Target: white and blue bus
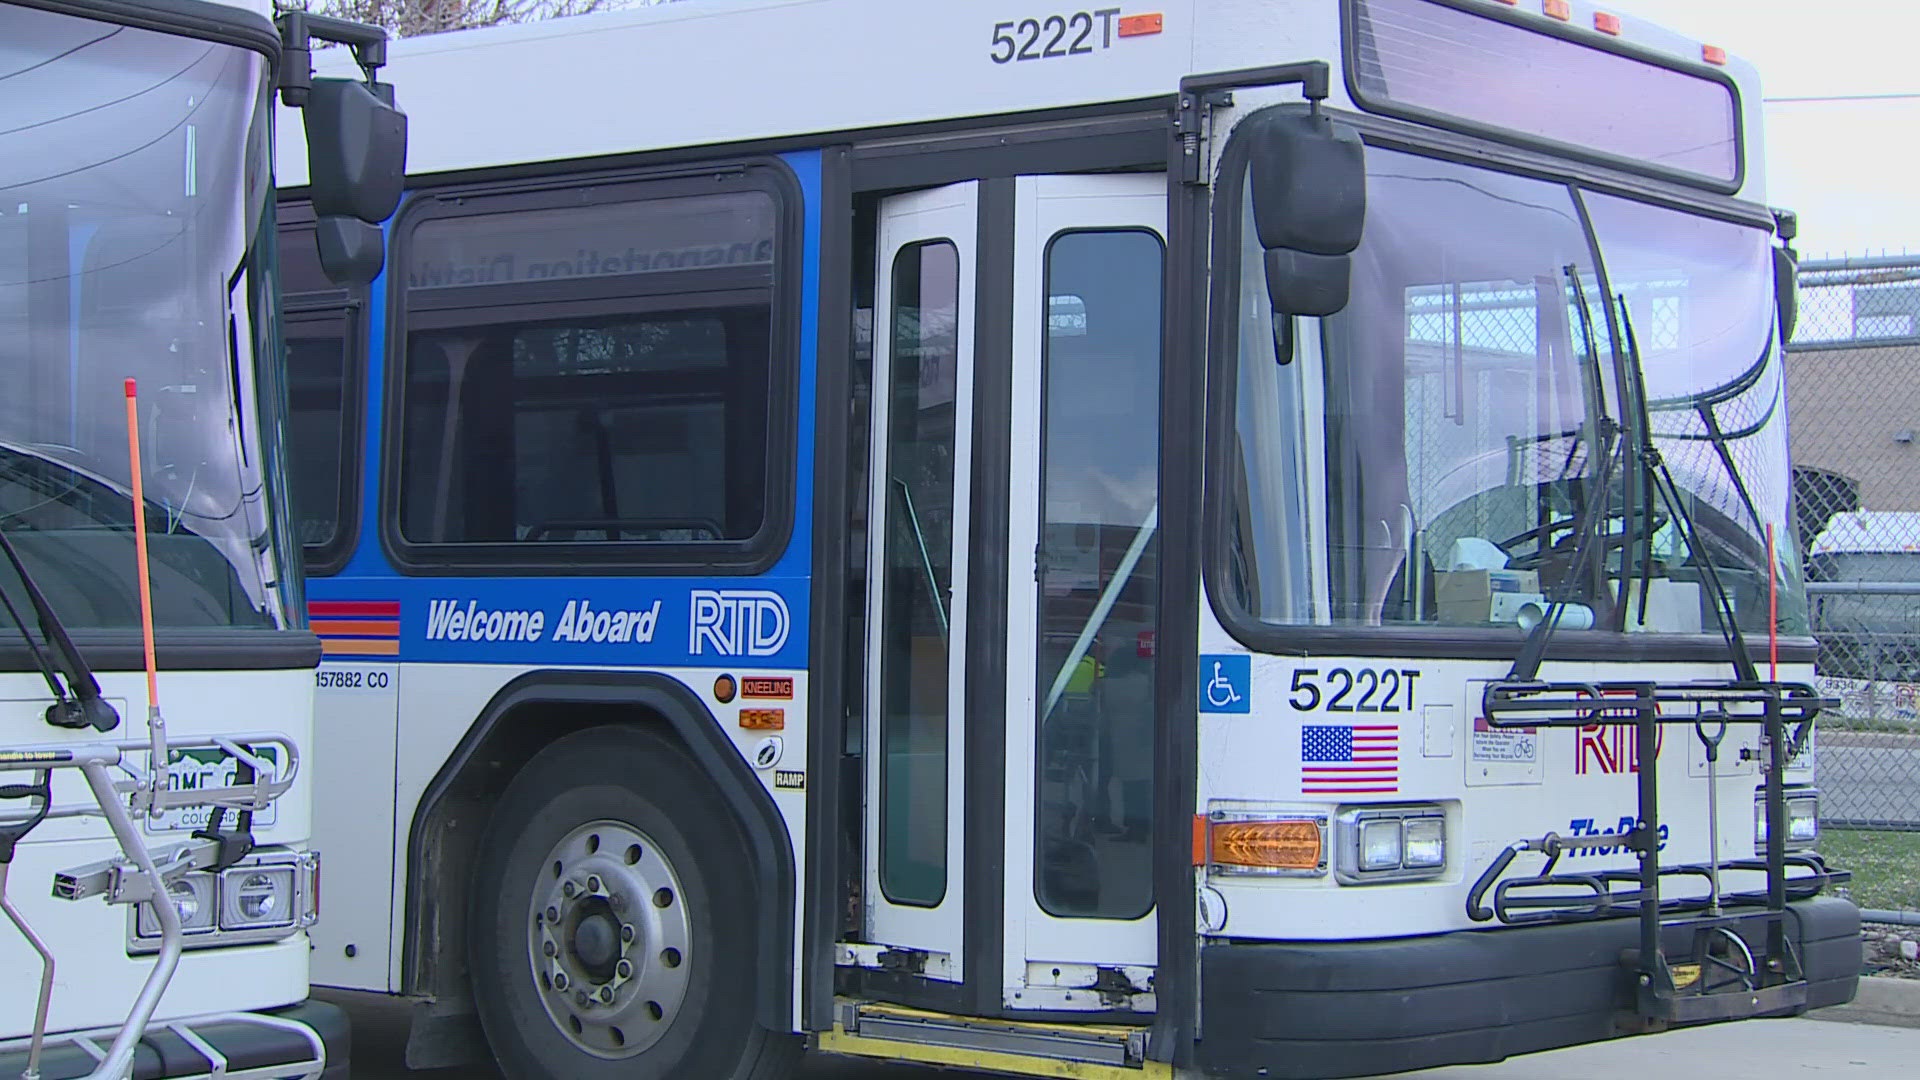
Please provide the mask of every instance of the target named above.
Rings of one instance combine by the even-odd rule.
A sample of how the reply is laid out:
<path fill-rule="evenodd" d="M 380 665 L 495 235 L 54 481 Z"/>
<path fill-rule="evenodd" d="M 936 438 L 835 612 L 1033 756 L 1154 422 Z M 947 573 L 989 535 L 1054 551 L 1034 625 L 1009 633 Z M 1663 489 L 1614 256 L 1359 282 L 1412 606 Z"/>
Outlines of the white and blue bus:
<path fill-rule="evenodd" d="M 303 267 L 305 189 L 282 177 L 297 502 L 320 665 L 317 836 L 328 854 L 328 918 L 316 929 L 315 982 L 414 998 L 410 1062 L 451 1065 L 486 1047 L 513 1077 L 779 1077 L 803 1047 L 1050 1076 L 1357 1076 L 1484 1060 L 1691 1023 L 1792 1014 L 1851 998 L 1860 964 L 1857 913 L 1814 853 L 1812 656 L 1792 522 L 1780 338 L 1792 315 L 1790 218 L 1765 204 L 1756 73 L 1718 48 L 1566 0 L 1191 0 L 1094 10 L 815 0 L 701 1 L 411 39 L 391 49 L 414 137 L 386 273 L 365 289 L 333 289 Z"/>
<path fill-rule="evenodd" d="M 310 129 L 326 274 L 345 282 L 371 281 L 382 259 L 381 221 L 398 204 L 406 123 L 376 78 L 385 32 L 340 20 L 276 15 L 267 0 L 5 0 L 0 3 L 0 489 L 0 973 L 0 1073 L 38 1078 L 345 1078 L 348 1069 L 345 1013 L 309 998 L 310 929 L 319 915 L 319 855 L 312 841 L 313 676 L 322 646 L 306 624 L 299 541 L 292 532 L 274 209 L 274 99 L 298 109 L 286 122 Z M 316 41 L 349 44 L 362 67 L 350 77 L 313 79 L 307 60 Z"/>

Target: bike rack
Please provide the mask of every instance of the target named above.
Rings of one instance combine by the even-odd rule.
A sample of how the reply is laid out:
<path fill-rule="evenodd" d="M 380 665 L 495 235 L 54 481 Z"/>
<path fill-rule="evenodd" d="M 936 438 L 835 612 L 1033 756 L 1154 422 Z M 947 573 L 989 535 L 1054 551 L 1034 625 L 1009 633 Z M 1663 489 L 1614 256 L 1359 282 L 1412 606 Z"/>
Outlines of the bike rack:
<path fill-rule="evenodd" d="M 1828 868 L 1817 856 L 1787 855 L 1784 783 L 1788 727 L 1809 724 L 1829 701 L 1805 683 L 1758 681 L 1576 683 L 1507 681 L 1488 684 L 1482 702 L 1487 723 L 1496 728 L 1631 726 L 1636 729 L 1638 811 L 1634 827 L 1624 835 L 1566 838 L 1551 833 L 1507 846 L 1468 892 L 1467 913 L 1473 921 L 1519 925 L 1631 917 L 1639 921 L 1638 947 L 1625 952 L 1621 961 L 1634 977 L 1637 1012 L 1648 1021 L 1685 1023 L 1768 1014 L 1805 1005 L 1808 990 L 1787 929 L 1788 903 L 1808 899 L 1851 876 Z M 1657 746 L 1662 724 L 1752 724 L 1762 726 L 1768 746 L 1764 799 L 1768 830 L 1764 858 L 1662 867 L 1658 859 L 1660 829 L 1657 755 L 1640 755 L 1637 748 Z M 1625 848 L 1638 858 L 1637 871 L 1555 872 L 1562 854 L 1602 848 Z M 1764 953 L 1758 961 L 1737 928 L 1755 923 L 1754 913 L 1722 914 L 1727 907 L 1763 907 Z M 1662 899 L 1662 881 L 1696 878 L 1710 882 L 1709 898 Z M 1692 931 L 1690 958 L 1682 964 L 1671 964 L 1662 943 L 1663 931 Z M 1547 861 L 1532 877 L 1500 880 L 1520 852 L 1540 853 Z M 1764 878 L 1764 887 L 1721 893 L 1720 874 Z M 1664 917 L 1689 916 L 1669 924 Z"/>
<path fill-rule="evenodd" d="M 311 1027 L 292 1020 L 252 1014 L 222 1013 L 154 1024 L 153 1015 L 182 955 L 184 934 L 169 886 L 189 870 L 211 867 L 221 858 L 223 846 L 218 836 L 205 836 L 156 850 L 149 847 L 134 819 L 175 809 L 208 807 L 240 812 L 264 810 L 291 789 L 298 776 L 300 756 L 295 742 L 280 734 L 170 738 L 161 744 L 171 751 L 218 750 L 253 768 L 251 781 L 215 788 L 171 792 L 164 784 L 166 761 L 150 761 L 144 774 L 130 763 L 129 755 L 151 749 L 150 740 L 37 745 L 0 750 L 0 769 L 33 773 L 31 783 L 0 785 L 0 800 L 25 800 L 26 814 L 0 817 L 0 908 L 41 957 L 42 971 L 32 1036 L 0 1042 L 0 1053 L 28 1051 L 25 1080 L 38 1080 L 43 1056 L 49 1045 L 79 1048 L 96 1063 L 87 1080 L 127 1080 L 150 1026 L 172 1033 L 205 1059 L 208 1069 L 180 1080 L 249 1080 L 272 1077 L 315 1080 L 326 1070 L 325 1046 Z M 103 816 L 120 848 L 120 856 L 55 873 L 53 896 L 72 901 L 99 895 L 110 904 L 149 904 L 162 930 L 159 953 L 126 1019 L 119 1027 L 46 1036 L 55 970 L 55 957 L 6 895 L 7 877 L 18 842 L 46 819 Z M 234 1071 L 203 1033 L 214 1026 L 267 1028 L 298 1033 L 312 1051 L 304 1060 Z M 51 778 L 62 768 L 80 771 L 94 799 L 91 804 L 54 805 Z M 256 753 L 263 744 L 279 749 L 279 766 Z"/>

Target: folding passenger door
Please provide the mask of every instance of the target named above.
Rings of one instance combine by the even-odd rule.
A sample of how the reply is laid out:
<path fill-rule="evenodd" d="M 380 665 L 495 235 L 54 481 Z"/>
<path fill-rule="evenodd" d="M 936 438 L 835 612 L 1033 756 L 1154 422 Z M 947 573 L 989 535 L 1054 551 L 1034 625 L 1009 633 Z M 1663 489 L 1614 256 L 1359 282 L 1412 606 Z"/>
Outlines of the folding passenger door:
<path fill-rule="evenodd" d="M 1020 177 L 1016 183 L 1007 646 L 1005 986 L 1010 1008 L 1080 1010 L 1103 1008 L 1133 986 L 1132 1009 L 1152 1008 L 1145 994 L 1157 955 L 1151 850 L 1155 654 L 1157 649 L 1158 428 L 1166 193 L 1164 174 Z"/>
<path fill-rule="evenodd" d="M 873 346 L 867 621 L 865 891 L 867 941 L 923 954 L 922 977 L 955 983 L 963 979 L 964 702 L 971 445 L 977 183 L 969 182 L 889 198 L 880 210 Z"/>

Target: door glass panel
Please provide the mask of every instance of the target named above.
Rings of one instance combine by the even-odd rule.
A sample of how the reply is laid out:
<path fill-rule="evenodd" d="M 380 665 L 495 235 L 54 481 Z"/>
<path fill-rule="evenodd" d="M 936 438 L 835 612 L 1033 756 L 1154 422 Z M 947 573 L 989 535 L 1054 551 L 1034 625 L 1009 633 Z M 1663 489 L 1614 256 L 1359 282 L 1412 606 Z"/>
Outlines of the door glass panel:
<path fill-rule="evenodd" d="M 908 245 L 897 254 L 892 272 L 891 348 L 884 484 L 884 580 L 879 643 L 881 771 L 880 882 L 887 899 L 897 904 L 937 906 L 946 893 L 948 735 L 958 354 L 959 258 L 952 242 L 936 241 Z"/>
<path fill-rule="evenodd" d="M 1038 817 L 1036 895 L 1042 909 L 1055 916 L 1138 918 L 1151 908 L 1150 832 L 1156 607 L 1158 420 L 1162 247 L 1158 236 L 1138 229 L 1063 233 L 1052 240 L 1047 253 L 1039 619 Z"/>

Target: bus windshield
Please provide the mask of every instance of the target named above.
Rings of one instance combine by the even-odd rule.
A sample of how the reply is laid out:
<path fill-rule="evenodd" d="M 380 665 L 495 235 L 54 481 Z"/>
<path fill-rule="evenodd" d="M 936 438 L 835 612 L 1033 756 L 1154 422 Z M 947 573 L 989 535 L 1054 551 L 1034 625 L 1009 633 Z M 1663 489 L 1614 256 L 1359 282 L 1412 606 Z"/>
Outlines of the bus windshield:
<path fill-rule="evenodd" d="M 163 627 L 282 626 L 288 611 L 272 508 L 279 495 L 264 457 L 254 356 L 271 354 L 273 295 L 254 252 L 270 193 L 268 61 L 249 50 L 8 4 L 0 7 L 0 329 L 0 372 L 10 391 L 0 398 L 0 523 L 63 620 L 75 628 L 123 629 L 138 626 L 125 379 L 137 379 L 156 623 Z M 0 570 L 0 589 L 17 589 L 11 567 Z"/>
<path fill-rule="evenodd" d="M 1297 360 L 1277 365 L 1258 242 L 1243 237 L 1234 471 L 1230 478 L 1229 599 L 1261 622 L 1290 625 L 1516 625 L 1564 590 L 1573 604 L 1561 627 L 1713 634 L 1718 624 L 1702 560 L 1709 560 L 1743 631 L 1765 633 L 1768 606 L 1767 531 L 1774 527 L 1782 632 L 1805 633 L 1805 608 L 1787 515 L 1789 491 L 1782 369 L 1774 338 L 1768 232 L 1608 196 L 1578 195 L 1565 185 L 1376 148 L 1369 150 L 1368 220 L 1353 266 L 1350 304 L 1340 314 L 1302 326 Z M 1638 442 L 1639 421 L 1626 414 L 1635 387 L 1623 324 L 1633 327 L 1653 441 L 1687 507 L 1679 516 L 1655 493 L 1622 437 Z"/>

